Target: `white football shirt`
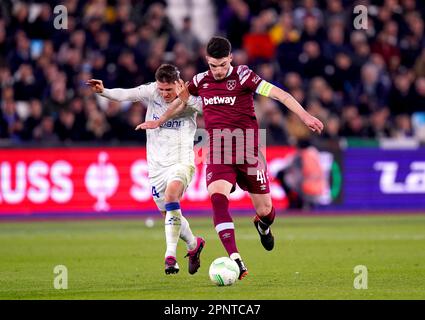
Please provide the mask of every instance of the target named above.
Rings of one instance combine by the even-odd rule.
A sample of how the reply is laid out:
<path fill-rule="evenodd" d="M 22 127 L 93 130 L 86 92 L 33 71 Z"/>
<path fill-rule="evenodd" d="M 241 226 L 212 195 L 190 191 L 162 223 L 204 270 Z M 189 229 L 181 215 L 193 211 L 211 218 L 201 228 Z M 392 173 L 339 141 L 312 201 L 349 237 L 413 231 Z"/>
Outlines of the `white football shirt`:
<path fill-rule="evenodd" d="M 202 101 L 200 97 L 191 96 L 187 104 L 186 110 L 177 117 L 166 122 L 159 128 L 147 130 L 147 142 L 146 146 L 148 167 L 149 171 L 179 163 L 183 164 L 194 165 L 194 153 L 193 148 L 196 129 L 196 116 L 198 112 L 202 112 Z M 157 83 L 149 83 L 130 89 L 105 89 L 101 95 L 107 98 L 120 101 L 142 101 L 147 107 L 147 111 L 145 121 L 159 119 L 167 110 L 169 104 L 165 102 L 157 89 Z"/>

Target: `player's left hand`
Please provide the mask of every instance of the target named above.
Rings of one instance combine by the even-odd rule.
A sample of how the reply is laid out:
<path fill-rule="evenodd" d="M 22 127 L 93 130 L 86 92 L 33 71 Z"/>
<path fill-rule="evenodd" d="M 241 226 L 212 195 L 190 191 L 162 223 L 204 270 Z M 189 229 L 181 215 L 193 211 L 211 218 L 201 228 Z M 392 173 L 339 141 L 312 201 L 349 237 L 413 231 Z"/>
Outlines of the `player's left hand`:
<path fill-rule="evenodd" d="M 159 120 L 151 120 L 140 124 L 134 129 L 136 130 L 140 130 L 155 129 L 159 127 L 160 125 L 160 124 Z"/>
<path fill-rule="evenodd" d="M 179 98 L 185 103 L 187 103 L 189 99 L 190 95 L 189 91 L 188 90 L 188 82 L 185 83 L 182 79 L 177 80 L 179 81 L 175 81 L 176 89 L 176 93 Z"/>
<path fill-rule="evenodd" d="M 310 130 L 319 134 L 321 133 L 324 127 L 323 123 L 320 120 L 313 116 L 307 113 L 302 119 L 302 120 L 304 123 Z"/>

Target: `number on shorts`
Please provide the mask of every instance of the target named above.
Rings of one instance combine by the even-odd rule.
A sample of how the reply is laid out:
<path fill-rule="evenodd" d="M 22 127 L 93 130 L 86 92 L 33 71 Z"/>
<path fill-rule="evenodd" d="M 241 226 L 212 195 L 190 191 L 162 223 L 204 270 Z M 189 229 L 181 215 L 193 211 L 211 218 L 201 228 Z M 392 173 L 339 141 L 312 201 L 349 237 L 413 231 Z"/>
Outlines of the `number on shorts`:
<path fill-rule="evenodd" d="M 156 190 L 155 186 L 152 186 L 152 196 L 156 197 L 157 198 L 161 197 L 160 196 L 160 195 Z"/>
<path fill-rule="evenodd" d="M 264 171 L 265 170 L 257 170 L 257 181 L 260 181 L 261 184 L 264 184 L 266 181 L 266 177 Z"/>

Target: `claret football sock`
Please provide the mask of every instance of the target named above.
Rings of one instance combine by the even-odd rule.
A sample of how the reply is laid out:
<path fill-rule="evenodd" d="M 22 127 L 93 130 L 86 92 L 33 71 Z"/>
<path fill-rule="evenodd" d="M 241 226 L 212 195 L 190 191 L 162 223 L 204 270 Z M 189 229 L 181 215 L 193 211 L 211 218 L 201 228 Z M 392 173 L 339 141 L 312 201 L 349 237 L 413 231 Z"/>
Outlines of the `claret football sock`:
<path fill-rule="evenodd" d="M 214 225 L 216 230 L 223 245 L 229 256 L 233 253 L 237 253 L 238 251 L 236 244 L 235 237 L 234 224 L 228 210 L 229 202 L 228 198 L 224 195 L 219 193 L 215 193 L 211 196 L 211 200 L 213 209 L 213 215 Z"/>
<path fill-rule="evenodd" d="M 269 214 L 265 216 L 261 217 L 257 215 L 259 219 L 258 228 L 258 230 L 260 233 L 265 235 L 269 233 L 270 230 L 269 229 L 270 225 L 274 222 L 275 216 L 275 209 L 273 206 Z"/>
<path fill-rule="evenodd" d="M 271 231 L 270 225 L 273 223 L 275 216 L 275 210 L 276 209 L 272 208 L 271 212 L 267 215 L 263 217 L 259 217 L 257 214 L 254 218 L 254 224 L 260 236 L 260 239 L 262 244 L 265 249 L 269 251 L 273 249 L 274 247 L 274 237 Z"/>

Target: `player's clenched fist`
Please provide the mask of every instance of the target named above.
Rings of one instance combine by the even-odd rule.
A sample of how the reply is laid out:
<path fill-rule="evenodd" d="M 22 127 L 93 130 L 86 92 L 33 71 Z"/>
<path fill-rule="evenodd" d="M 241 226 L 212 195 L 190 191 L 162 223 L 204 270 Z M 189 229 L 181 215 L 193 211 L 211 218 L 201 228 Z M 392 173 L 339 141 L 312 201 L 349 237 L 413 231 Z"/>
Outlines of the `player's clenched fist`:
<path fill-rule="evenodd" d="M 182 79 L 177 80 L 179 81 L 175 81 L 176 89 L 176 93 L 179 98 L 185 103 L 187 103 L 189 99 L 190 95 L 189 91 L 188 90 L 188 82 L 185 83 Z"/>
<path fill-rule="evenodd" d="M 318 119 L 311 115 L 307 113 L 302 117 L 302 120 L 308 128 L 312 131 L 320 134 L 322 131 L 324 127 L 323 123 Z"/>
<path fill-rule="evenodd" d="M 90 86 L 95 93 L 102 93 L 104 90 L 104 88 L 102 80 L 92 79 L 89 80 L 85 83 Z"/>

